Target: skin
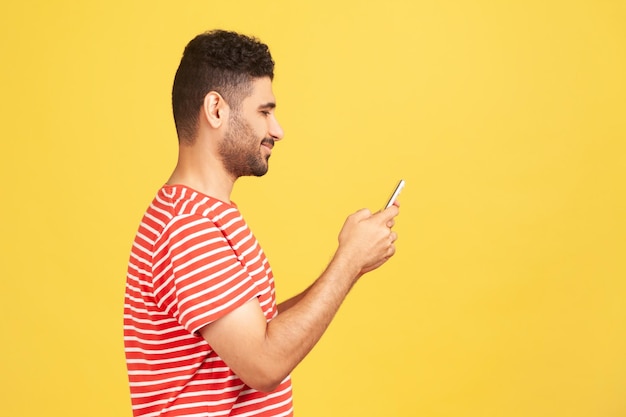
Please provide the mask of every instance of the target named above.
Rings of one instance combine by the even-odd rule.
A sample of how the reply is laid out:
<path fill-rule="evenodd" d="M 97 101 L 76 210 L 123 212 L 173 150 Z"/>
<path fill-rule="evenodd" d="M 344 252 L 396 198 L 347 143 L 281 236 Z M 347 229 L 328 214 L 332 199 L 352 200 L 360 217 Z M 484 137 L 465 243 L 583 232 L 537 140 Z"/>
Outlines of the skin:
<path fill-rule="evenodd" d="M 375 214 L 363 208 L 347 218 L 339 234 L 337 251 L 325 270 L 308 289 L 278 306 L 279 315 L 268 323 L 256 298 L 200 330 L 201 335 L 237 375 L 249 386 L 260 391 L 268 392 L 274 390 L 308 354 L 324 333 L 350 290 L 360 277 L 384 264 L 395 252 L 396 233 L 390 230 L 399 211 L 398 204 Z M 207 93 L 200 114 L 198 130 L 195 141 L 190 145 L 180 144 L 178 163 L 168 183 L 183 184 L 228 203 L 236 179 L 242 175 L 262 175 L 266 171 L 272 145 L 283 138 L 284 133 L 275 116 L 276 101 L 272 91 L 272 84 L 269 78 L 254 79 L 251 94 L 243 100 L 233 119 L 233 110 L 217 92 Z M 226 156 L 234 149 L 238 150 L 233 155 L 245 153 L 247 158 L 230 158 Z"/>

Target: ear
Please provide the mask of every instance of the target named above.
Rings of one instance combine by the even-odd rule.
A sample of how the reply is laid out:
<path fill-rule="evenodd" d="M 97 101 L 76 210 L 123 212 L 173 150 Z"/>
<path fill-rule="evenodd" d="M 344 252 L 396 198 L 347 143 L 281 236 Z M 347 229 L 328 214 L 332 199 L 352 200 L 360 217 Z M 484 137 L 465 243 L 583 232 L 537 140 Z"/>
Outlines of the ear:
<path fill-rule="evenodd" d="M 229 108 L 223 97 L 219 93 L 212 91 L 205 96 L 202 110 L 202 114 L 211 127 L 218 128 L 222 126 L 225 120 L 227 120 Z"/>

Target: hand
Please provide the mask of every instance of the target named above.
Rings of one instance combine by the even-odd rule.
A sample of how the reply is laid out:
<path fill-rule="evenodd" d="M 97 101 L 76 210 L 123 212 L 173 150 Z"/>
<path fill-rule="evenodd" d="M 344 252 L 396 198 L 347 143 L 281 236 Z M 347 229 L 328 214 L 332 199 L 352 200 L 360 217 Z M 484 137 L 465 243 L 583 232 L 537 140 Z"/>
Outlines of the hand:
<path fill-rule="evenodd" d="M 394 219 L 399 213 L 399 205 L 394 205 L 373 215 L 369 209 L 362 209 L 348 217 L 339 235 L 339 247 L 337 251 L 337 255 L 344 257 L 360 271 L 358 277 L 381 266 L 395 253 L 395 242 L 398 236 L 391 229 L 395 223 Z"/>

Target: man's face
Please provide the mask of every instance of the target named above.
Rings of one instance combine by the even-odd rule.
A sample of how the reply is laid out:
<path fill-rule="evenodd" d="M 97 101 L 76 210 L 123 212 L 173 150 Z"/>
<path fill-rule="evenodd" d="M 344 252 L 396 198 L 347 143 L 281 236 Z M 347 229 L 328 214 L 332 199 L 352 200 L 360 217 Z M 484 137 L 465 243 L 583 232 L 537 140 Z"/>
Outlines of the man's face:
<path fill-rule="evenodd" d="M 268 172 L 268 161 L 275 141 L 282 139 L 284 133 L 277 121 L 274 112 L 276 106 L 271 81 L 268 77 L 252 80 L 252 93 L 241 102 L 237 110 L 231 109 L 227 130 L 219 148 L 220 155 L 225 168 L 230 173 L 236 178 L 243 176 L 261 176 Z"/>

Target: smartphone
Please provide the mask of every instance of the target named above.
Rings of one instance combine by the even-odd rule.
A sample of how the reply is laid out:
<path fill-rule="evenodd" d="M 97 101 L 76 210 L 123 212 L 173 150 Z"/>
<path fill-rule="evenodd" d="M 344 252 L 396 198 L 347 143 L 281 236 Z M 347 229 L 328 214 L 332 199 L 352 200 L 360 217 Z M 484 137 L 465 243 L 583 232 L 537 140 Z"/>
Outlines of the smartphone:
<path fill-rule="evenodd" d="M 397 198 L 400 193 L 404 187 L 405 183 L 405 182 L 402 178 L 398 183 L 391 195 L 389 199 L 384 208 L 388 208 L 392 205 L 393 205 Z"/>

